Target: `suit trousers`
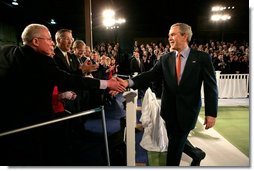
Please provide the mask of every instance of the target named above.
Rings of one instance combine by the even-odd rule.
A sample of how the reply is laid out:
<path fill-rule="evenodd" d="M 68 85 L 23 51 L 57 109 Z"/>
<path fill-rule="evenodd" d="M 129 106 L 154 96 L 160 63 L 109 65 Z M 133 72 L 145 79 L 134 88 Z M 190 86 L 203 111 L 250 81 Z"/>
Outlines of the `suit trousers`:
<path fill-rule="evenodd" d="M 182 155 L 185 145 L 189 132 L 187 133 L 181 133 L 178 132 L 174 133 L 168 133 L 169 140 L 168 145 L 167 160 L 166 164 L 168 165 L 166 166 L 179 166 L 180 164 L 181 159 Z"/>

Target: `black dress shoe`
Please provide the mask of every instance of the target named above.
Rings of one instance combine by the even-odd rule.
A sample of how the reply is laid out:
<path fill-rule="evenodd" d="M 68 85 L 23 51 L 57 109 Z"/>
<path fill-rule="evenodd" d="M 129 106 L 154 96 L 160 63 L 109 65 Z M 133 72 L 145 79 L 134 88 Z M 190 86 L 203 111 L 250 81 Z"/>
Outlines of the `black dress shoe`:
<path fill-rule="evenodd" d="M 195 155 L 197 157 L 193 158 L 192 164 L 191 162 L 191 166 L 200 166 L 201 159 L 202 160 L 205 158 L 206 154 L 205 152 L 198 148 L 196 148 Z"/>

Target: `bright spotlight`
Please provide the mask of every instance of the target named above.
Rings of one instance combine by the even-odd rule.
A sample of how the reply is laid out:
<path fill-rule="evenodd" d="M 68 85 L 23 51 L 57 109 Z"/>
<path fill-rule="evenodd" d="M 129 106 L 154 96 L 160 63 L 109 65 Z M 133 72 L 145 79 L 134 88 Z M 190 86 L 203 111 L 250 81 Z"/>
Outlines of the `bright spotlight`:
<path fill-rule="evenodd" d="M 115 11 L 114 11 L 110 9 L 106 9 L 108 10 L 104 10 L 103 13 L 103 17 L 106 18 L 114 18 L 115 14 Z"/>
<path fill-rule="evenodd" d="M 232 19 L 231 18 L 231 16 L 227 14 L 225 14 L 221 16 L 221 19 L 225 21 L 226 20 Z"/>
<path fill-rule="evenodd" d="M 121 24 L 125 23 L 127 21 L 123 18 L 118 18 L 120 19 L 116 20 L 116 23 Z"/>
<path fill-rule="evenodd" d="M 220 6 L 213 6 L 211 10 L 211 11 L 216 12 L 225 10 L 224 9 L 224 7 Z"/>
<path fill-rule="evenodd" d="M 215 14 L 211 16 L 211 20 L 214 21 L 221 21 L 219 20 L 225 21 L 231 19 L 231 16 L 227 14 L 222 14 L 224 15 L 219 14 Z"/>
<path fill-rule="evenodd" d="M 111 26 L 115 25 L 116 21 L 115 23 L 115 19 L 111 18 L 107 18 L 109 19 L 104 19 L 103 21 L 103 25 L 107 27 L 111 27 Z"/>
<path fill-rule="evenodd" d="M 116 20 L 115 17 L 115 11 L 114 11 L 110 9 L 106 9 L 108 10 L 104 10 L 103 13 L 103 21 L 102 21 L 104 26 L 108 29 L 109 28 L 113 29 L 118 28 L 120 27 L 118 26 L 119 27 L 115 27 L 115 25 L 119 25 L 125 23 L 126 21 L 124 18 L 120 18 Z"/>

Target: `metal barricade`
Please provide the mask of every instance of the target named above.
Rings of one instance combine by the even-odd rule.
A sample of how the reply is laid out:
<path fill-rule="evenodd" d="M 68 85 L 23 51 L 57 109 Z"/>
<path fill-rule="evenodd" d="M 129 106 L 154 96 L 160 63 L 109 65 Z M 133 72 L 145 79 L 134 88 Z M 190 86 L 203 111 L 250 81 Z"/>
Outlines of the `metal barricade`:
<path fill-rule="evenodd" d="M 68 116 L 52 120 L 45 122 L 40 123 L 25 127 L 12 130 L 1 133 L 0 134 L 0 138 L 4 136 L 5 136 L 17 133 L 24 131 L 51 124 L 67 120 L 74 118 L 75 118 L 87 115 L 98 112 L 101 112 L 102 116 L 102 121 L 103 129 L 105 144 L 106 153 L 107 163 L 109 167 L 110 165 L 110 159 L 109 154 L 108 141 L 107 136 L 106 123 L 104 107 L 105 106 L 101 106 L 101 107 L 96 108 L 77 113 L 78 114 L 73 114 L 70 116 Z"/>

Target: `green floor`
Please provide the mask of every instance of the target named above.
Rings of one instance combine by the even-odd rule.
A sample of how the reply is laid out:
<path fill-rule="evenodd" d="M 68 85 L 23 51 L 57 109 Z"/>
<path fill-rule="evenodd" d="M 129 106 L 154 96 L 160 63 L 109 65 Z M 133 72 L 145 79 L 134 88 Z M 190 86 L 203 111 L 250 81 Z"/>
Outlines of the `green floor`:
<path fill-rule="evenodd" d="M 236 147 L 247 156 L 249 157 L 249 152 L 250 148 L 249 147 L 250 143 L 249 138 L 250 138 L 249 131 L 249 122 L 250 124 L 249 115 L 249 107 L 219 107 L 218 115 L 216 123 L 214 129 L 218 132 L 226 139 Z M 153 152 L 148 152 L 149 165 L 152 166 L 165 166 L 166 156 L 166 151 L 165 153 Z M 200 118 L 204 119 L 204 112 L 203 107 L 200 114 Z M 197 128 L 198 128 L 203 125 L 199 124 L 198 123 Z"/>
<path fill-rule="evenodd" d="M 218 132 L 231 143 L 247 156 L 249 157 L 249 148 L 250 142 L 249 140 L 250 136 L 249 132 L 250 128 L 249 126 L 250 122 L 249 115 L 249 107 L 219 107 L 219 111 L 218 115 L 214 129 Z M 200 114 L 200 115 L 203 119 L 204 116 L 204 111 L 202 110 Z"/>

